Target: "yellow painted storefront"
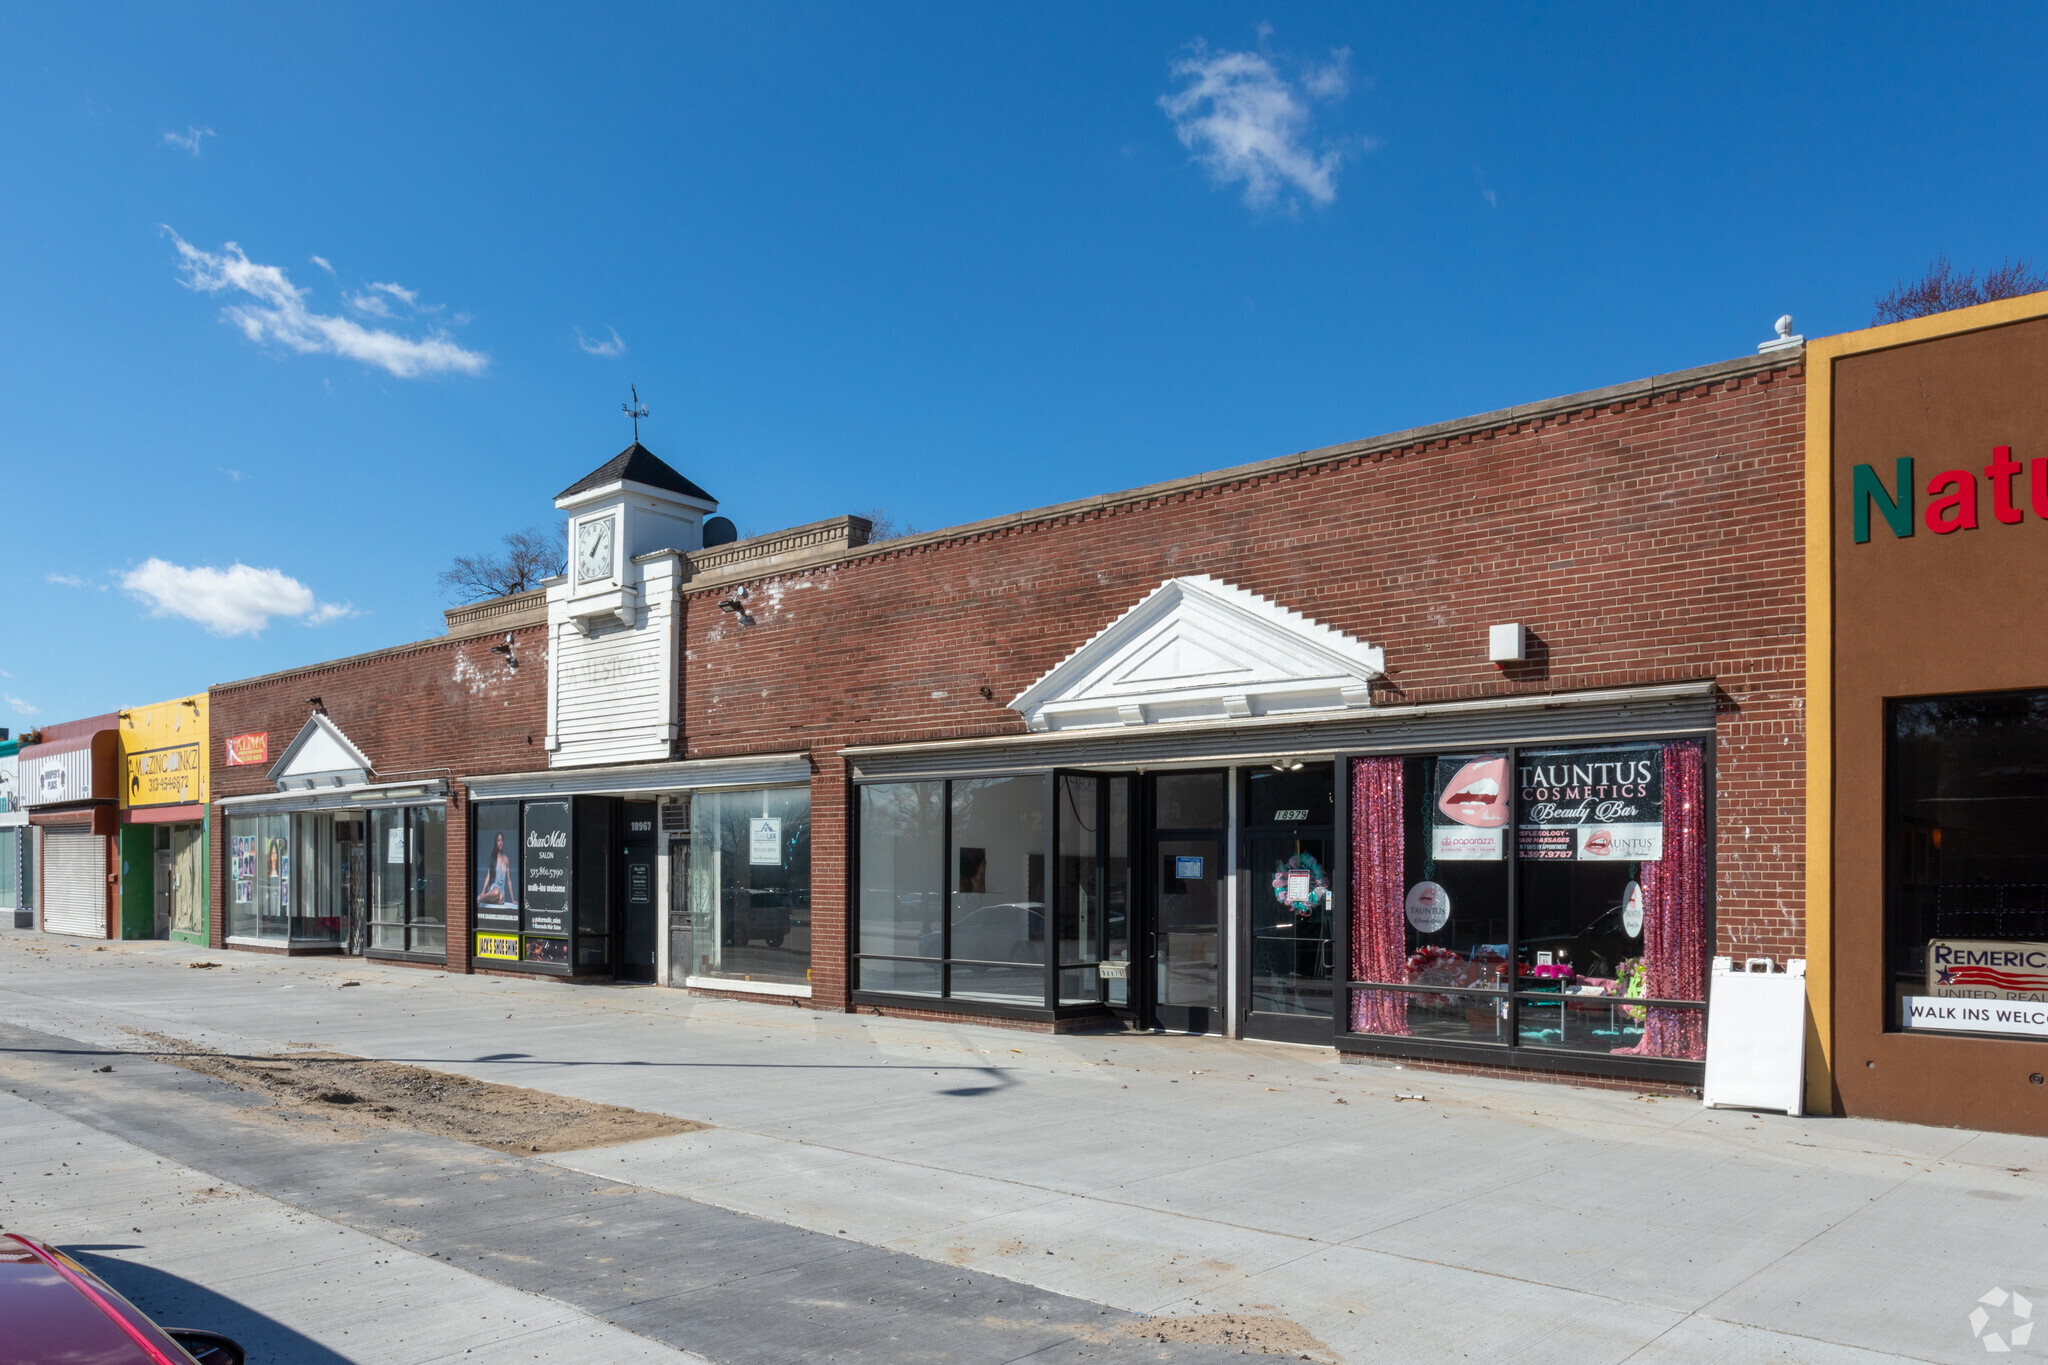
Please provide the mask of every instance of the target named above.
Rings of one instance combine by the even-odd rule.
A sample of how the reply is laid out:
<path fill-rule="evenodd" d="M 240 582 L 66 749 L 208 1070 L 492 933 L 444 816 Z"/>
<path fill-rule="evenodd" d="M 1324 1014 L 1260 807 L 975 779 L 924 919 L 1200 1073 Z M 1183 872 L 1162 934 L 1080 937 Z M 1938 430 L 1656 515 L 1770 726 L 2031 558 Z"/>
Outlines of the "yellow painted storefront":
<path fill-rule="evenodd" d="M 200 693 L 122 709 L 119 714 L 120 814 L 120 933 L 123 938 L 169 937 L 199 944 L 207 943 L 206 811 L 211 792 L 208 694 Z"/>

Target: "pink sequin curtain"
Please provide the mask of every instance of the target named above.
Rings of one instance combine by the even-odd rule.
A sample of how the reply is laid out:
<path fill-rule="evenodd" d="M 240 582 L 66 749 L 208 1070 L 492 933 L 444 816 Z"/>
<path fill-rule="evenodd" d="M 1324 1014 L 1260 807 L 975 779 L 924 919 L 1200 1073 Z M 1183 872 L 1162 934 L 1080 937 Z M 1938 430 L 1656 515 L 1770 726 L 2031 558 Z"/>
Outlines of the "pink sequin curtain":
<path fill-rule="evenodd" d="M 1404 820 L 1404 760 L 1397 758 L 1354 758 L 1351 777 L 1351 921 L 1350 970 L 1352 980 L 1398 982 L 1407 979 L 1404 916 L 1405 837 Z M 1403 992 L 1357 991 L 1352 998 L 1349 1021 L 1354 1032 L 1407 1035 L 1407 1000 Z"/>
<path fill-rule="evenodd" d="M 1702 748 L 1698 743 L 1676 742 L 1663 745 L 1664 773 L 1663 858 L 1643 865 L 1645 993 L 1652 998 L 1704 1001 L 1707 956 L 1704 940 L 1705 816 Z M 1693 1060 L 1704 1059 L 1705 1020 L 1704 1011 L 1650 1008 L 1642 1041 L 1633 1047 L 1616 1051 L 1636 1055 Z"/>

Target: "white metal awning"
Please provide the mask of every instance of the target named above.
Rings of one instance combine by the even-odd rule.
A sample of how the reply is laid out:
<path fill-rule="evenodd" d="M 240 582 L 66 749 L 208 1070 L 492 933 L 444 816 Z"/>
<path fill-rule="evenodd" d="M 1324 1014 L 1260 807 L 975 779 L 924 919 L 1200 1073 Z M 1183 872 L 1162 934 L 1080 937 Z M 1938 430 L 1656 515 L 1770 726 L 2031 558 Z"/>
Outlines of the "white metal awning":
<path fill-rule="evenodd" d="M 346 809 L 423 804 L 446 801 L 447 783 L 440 779 L 381 783 L 346 784 L 224 798 L 216 803 L 230 812 L 283 812 L 330 809 Z"/>

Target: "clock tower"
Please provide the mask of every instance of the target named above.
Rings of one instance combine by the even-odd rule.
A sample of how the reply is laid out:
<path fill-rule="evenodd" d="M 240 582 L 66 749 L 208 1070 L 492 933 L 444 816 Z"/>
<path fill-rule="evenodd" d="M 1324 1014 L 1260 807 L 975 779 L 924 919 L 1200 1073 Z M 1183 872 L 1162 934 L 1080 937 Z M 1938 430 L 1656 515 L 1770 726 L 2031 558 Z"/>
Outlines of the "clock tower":
<path fill-rule="evenodd" d="M 635 441 L 627 449 L 557 495 L 554 506 L 568 517 L 568 572 L 547 585 L 550 632 L 548 749 L 552 766 L 669 758 L 678 735 L 677 607 L 688 552 L 702 548 L 702 521 L 718 508 L 714 497 Z"/>

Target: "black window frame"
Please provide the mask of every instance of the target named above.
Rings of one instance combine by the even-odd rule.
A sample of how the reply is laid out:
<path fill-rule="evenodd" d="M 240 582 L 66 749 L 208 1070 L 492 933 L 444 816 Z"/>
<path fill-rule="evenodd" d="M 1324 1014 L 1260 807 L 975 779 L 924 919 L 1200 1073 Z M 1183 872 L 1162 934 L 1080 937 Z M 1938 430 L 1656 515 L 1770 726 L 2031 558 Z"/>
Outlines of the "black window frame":
<path fill-rule="evenodd" d="M 1479 750 L 1505 753 L 1512 774 L 1522 754 L 1571 747 L 1692 742 L 1702 747 L 1702 785 L 1706 824 L 1703 852 L 1702 935 L 1710 957 L 1717 940 L 1717 855 L 1718 849 L 1717 738 L 1711 734 L 1656 732 L 1643 734 L 1601 735 L 1507 743 L 1444 744 L 1423 749 L 1349 751 L 1337 754 L 1338 832 L 1333 891 L 1340 902 L 1336 908 L 1337 961 L 1345 966 L 1332 1015 L 1335 1046 L 1342 1052 L 1470 1063 L 1515 1069 L 1647 1079 L 1697 1086 L 1703 1082 L 1705 1061 L 1664 1058 L 1636 1058 L 1521 1043 L 1521 1006 L 1533 993 L 1502 987 L 1460 987 L 1459 993 L 1504 998 L 1509 1006 L 1503 1043 L 1419 1038 L 1353 1032 L 1349 1025 L 1351 996 L 1359 990 L 1442 994 L 1442 985 L 1350 981 L 1351 766 L 1355 758 L 1419 758 Z M 1508 879 L 1509 962 L 1518 962 L 1522 939 L 1520 908 L 1522 889 L 1518 834 L 1519 801 L 1510 801 L 1505 855 L 1514 867 Z M 1629 1004 L 1708 1011 L 1711 1001 L 1668 1001 L 1632 998 Z M 1706 994 L 1711 997 L 1712 972 L 1706 972 Z"/>
<path fill-rule="evenodd" d="M 1096 1002 L 1063 1005 L 1059 1003 L 1059 938 L 1057 930 L 1058 823 L 1057 816 L 1058 776 L 1069 774 L 1099 778 L 1098 811 L 1105 806 L 1109 773 L 1078 769 L 1046 768 L 1009 773 L 948 775 L 849 784 L 849 824 L 852 830 L 847 889 L 848 932 L 846 938 L 854 1004 L 987 1017 L 1048 1021 L 1110 1016 L 1099 981 Z M 955 878 L 953 832 L 954 783 L 993 777 L 1039 779 L 1043 819 L 1045 899 L 1040 912 L 1044 923 L 1042 962 L 992 964 L 1004 966 L 1044 966 L 1040 1003 L 1030 1004 L 954 997 L 953 968 L 965 961 L 954 957 L 952 898 Z M 860 899 L 861 878 L 860 795 L 864 788 L 899 785 L 903 782 L 931 782 L 941 784 L 941 957 L 936 958 L 861 952 Z M 938 964 L 941 991 L 937 996 L 864 989 L 861 985 L 861 964 L 867 960 Z M 1106 863 L 1107 819 L 1097 821 L 1098 877 Z"/>

